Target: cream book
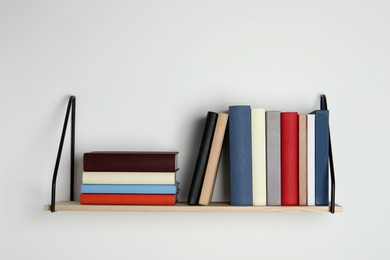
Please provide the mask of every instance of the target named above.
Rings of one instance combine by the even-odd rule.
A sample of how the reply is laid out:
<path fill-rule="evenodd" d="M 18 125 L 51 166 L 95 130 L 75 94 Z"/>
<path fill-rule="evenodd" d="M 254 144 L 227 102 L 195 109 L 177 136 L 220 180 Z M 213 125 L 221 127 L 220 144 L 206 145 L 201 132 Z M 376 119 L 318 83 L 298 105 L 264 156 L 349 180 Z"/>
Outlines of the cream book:
<path fill-rule="evenodd" d="M 252 148 L 252 183 L 253 201 L 253 205 L 260 206 L 267 206 L 266 171 L 266 137 L 265 114 L 265 109 L 259 108 L 252 108 L 251 112 Z"/>
<path fill-rule="evenodd" d="M 221 155 L 222 148 L 228 120 L 228 113 L 218 113 L 218 117 L 211 146 L 209 157 L 206 168 L 205 176 L 203 182 L 201 193 L 199 200 L 199 205 L 208 205 L 211 201 L 214 189 L 217 173 Z"/>
<path fill-rule="evenodd" d="M 175 184 L 175 172 L 83 172 L 82 181 L 83 184 Z"/>
<path fill-rule="evenodd" d="M 307 117 L 307 204 L 313 206 L 315 205 L 315 115 L 313 114 L 308 114 Z"/>

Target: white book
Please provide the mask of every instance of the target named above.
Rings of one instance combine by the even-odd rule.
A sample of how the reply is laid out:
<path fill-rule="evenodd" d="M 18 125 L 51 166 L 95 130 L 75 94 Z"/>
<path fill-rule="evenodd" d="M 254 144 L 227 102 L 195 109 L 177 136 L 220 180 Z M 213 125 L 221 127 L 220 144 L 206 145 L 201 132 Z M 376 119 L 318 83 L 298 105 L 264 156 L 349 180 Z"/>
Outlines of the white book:
<path fill-rule="evenodd" d="M 252 108 L 251 113 L 251 119 L 252 153 L 252 183 L 253 201 L 253 205 L 261 205 L 263 206 L 267 205 L 266 174 L 266 141 L 265 110 L 260 108 Z"/>
<path fill-rule="evenodd" d="M 315 115 L 313 114 L 308 114 L 307 117 L 307 170 L 307 174 L 308 196 L 308 205 L 314 206 L 315 204 Z"/>
<path fill-rule="evenodd" d="M 83 184 L 175 184 L 175 172 L 83 172 L 82 181 Z"/>

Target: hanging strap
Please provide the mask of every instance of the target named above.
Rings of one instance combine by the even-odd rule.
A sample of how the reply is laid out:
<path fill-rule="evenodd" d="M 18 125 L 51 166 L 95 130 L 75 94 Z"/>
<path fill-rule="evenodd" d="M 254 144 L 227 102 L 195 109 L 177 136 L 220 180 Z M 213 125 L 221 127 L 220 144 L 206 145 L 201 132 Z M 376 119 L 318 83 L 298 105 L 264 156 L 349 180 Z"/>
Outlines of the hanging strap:
<path fill-rule="evenodd" d="M 330 126 L 329 128 L 329 163 L 330 167 L 331 187 L 331 194 L 330 207 L 330 211 L 333 215 L 335 212 L 335 177 L 333 159 L 332 148 L 331 139 Z M 328 110 L 327 101 L 326 97 L 323 93 L 321 96 L 321 110 Z"/>
<path fill-rule="evenodd" d="M 71 118 L 71 146 L 70 153 L 71 151 L 70 172 L 70 201 L 74 201 L 74 168 L 75 146 L 75 115 L 76 97 L 72 95 L 69 99 L 67 108 L 63 127 L 60 142 L 56 160 L 52 181 L 52 185 L 51 202 L 50 208 L 51 212 L 55 212 L 56 198 L 55 200 L 56 194 L 56 183 L 58 171 L 59 166 L 62 152 L 63 145 L 66 133 L 68 121 L 70 113 L 72 109 Z"/>

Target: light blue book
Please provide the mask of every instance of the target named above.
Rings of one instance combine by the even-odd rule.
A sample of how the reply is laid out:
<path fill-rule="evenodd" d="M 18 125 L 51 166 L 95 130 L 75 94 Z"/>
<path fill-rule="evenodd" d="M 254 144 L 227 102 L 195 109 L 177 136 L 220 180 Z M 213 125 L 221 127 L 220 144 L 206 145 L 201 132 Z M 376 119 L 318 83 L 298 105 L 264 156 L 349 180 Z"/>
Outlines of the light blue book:
<path fill-rule="evenodd" d="M 81 184 L 81 193 L 112 194 L 177 194 L 177 185 L 146 185 L 140 184 Z"/>

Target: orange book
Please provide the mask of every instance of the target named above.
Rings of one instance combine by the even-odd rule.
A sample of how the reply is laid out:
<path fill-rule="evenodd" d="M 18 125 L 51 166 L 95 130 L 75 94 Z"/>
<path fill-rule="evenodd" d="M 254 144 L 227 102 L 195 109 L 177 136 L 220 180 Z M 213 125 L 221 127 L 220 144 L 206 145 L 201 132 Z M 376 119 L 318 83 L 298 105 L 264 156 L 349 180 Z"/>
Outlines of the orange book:
<path fill-rule="evenodd" d="M 176 201 L 176 194 L 80 194 L 80 204 L 96 204 L 117 205 L 174 205 Z"/>

